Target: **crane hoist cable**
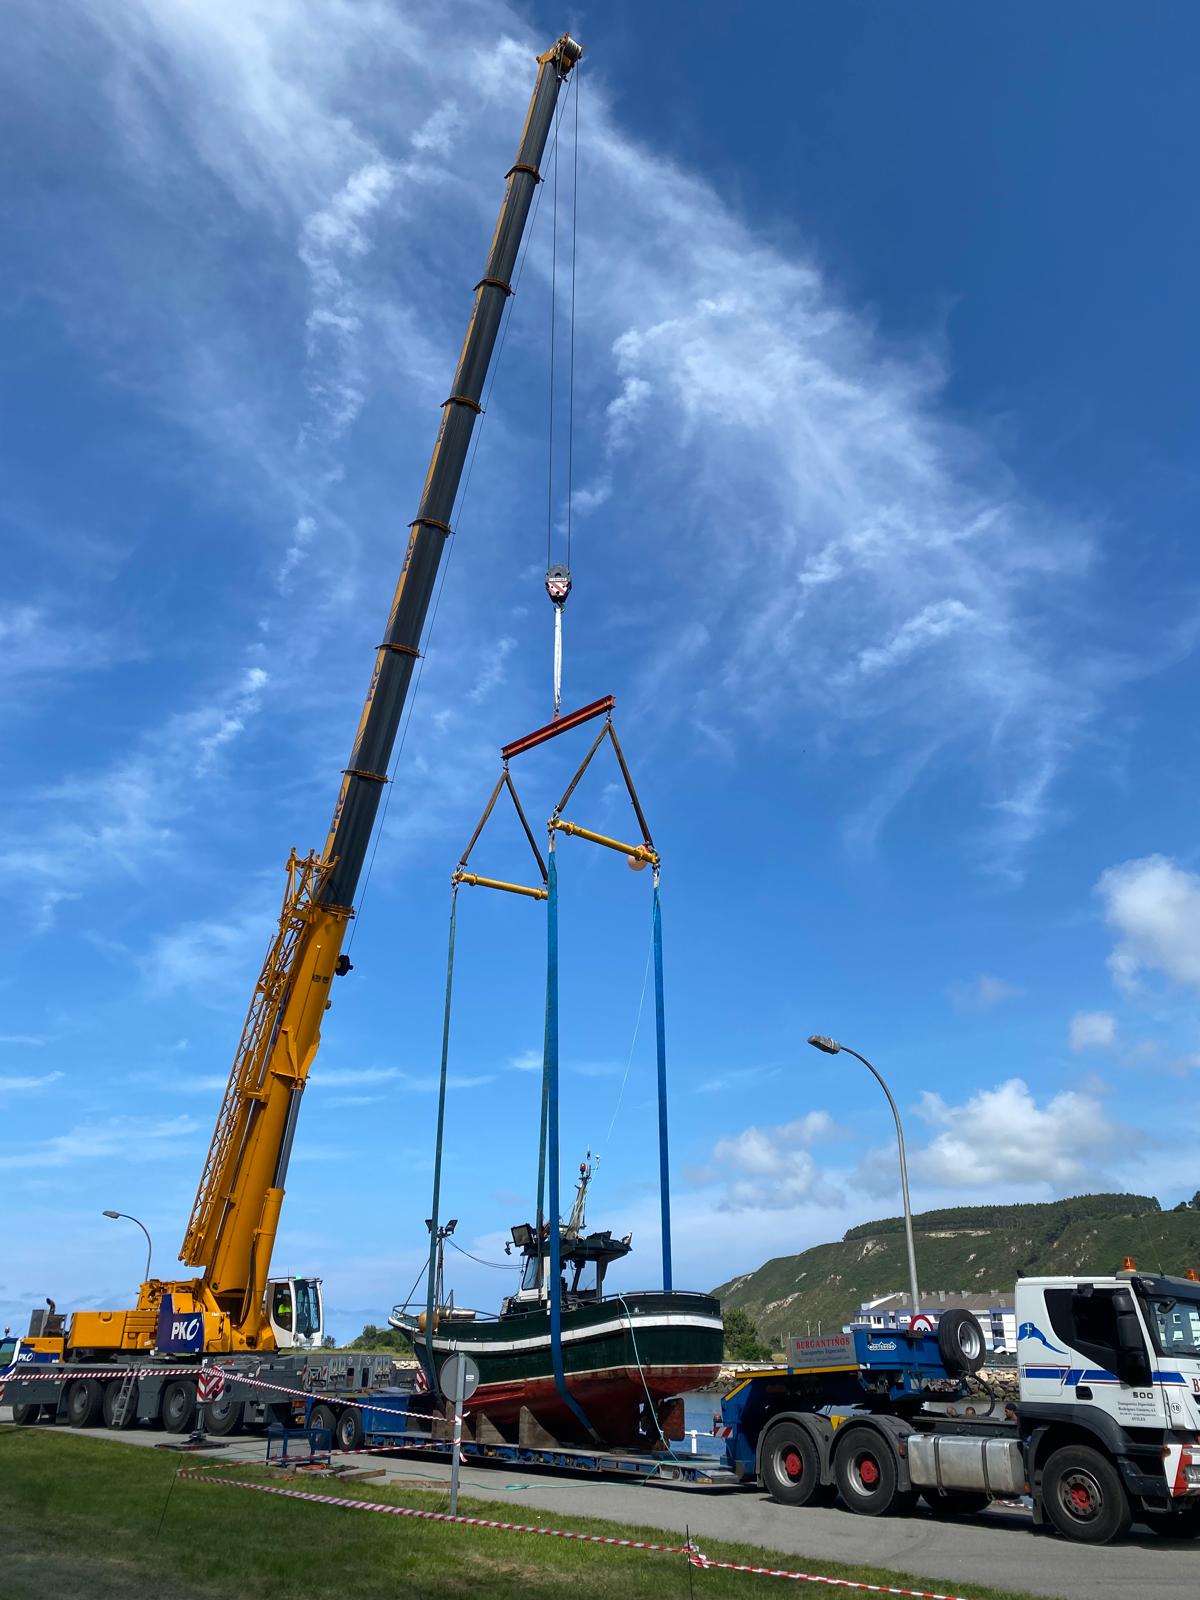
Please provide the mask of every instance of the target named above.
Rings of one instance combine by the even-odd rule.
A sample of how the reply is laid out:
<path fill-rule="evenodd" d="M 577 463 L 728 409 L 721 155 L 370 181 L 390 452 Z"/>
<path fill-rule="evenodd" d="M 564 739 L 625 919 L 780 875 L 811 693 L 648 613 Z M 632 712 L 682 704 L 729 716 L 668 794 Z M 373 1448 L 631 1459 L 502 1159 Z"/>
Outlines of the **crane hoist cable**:
<path fill-rule="evenodd" d="M 571 217 L 570 308 L 569 315 L 567 487 L 565 519 L 566 525 L 566 563 L 555 563 L 553 557 L 554 498 L 553 493 L 555 399 L 555 340 L 557 316 L 558 156 L 558 139 L 554 143 L 552 210 L 552 241 L 551 264 L 548 453 L 547 490 L 547 564 L 545 587 L 554 609 L 553 682 L 553 714 L 557 720 L 561 710 L 563 648 L 563 611 L 572 587 L 571 562 L 575 377 L 575 331 L 578 190 L 579 89 L 577 76 L 572 79 L 575 104 Z M 565 103 L 559 116 L 565 114 Z"/>

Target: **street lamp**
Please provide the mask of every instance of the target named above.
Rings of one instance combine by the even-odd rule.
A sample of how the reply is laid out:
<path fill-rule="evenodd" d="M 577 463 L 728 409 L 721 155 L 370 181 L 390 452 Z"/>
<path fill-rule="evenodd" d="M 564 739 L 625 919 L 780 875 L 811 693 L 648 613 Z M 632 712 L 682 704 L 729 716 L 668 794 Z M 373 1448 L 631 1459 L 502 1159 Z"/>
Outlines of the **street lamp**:
<path fill-rule="evenodd" d="M 895 1121 L 898 1147 L 913 1317 L 919 1313 L 919 1295 L 904 1137 L 898 1107 L 884 1079 L 870 1061 L 856 1051 L 829 1037 L 813 1034 L 807 1041 L 812 1047 L 832 1055 L 844 1051 L 852 1055 L 868 1068 L 885 1093 Z"/>
<path fill-rule="evenodd" d="M 102 1214 L 106 1217 L 112 1219 L 123 1219 L 132 1221 L 141 1229 L 146 1238 L 147 1246 L 147 1256 L 145 1281 L 149 1281 L 151 1272 L 151 1260 L 152 1248 L 150 1235 L 144 1224 L 134 1216 L 114 1210 L 105 1209 Z"/>

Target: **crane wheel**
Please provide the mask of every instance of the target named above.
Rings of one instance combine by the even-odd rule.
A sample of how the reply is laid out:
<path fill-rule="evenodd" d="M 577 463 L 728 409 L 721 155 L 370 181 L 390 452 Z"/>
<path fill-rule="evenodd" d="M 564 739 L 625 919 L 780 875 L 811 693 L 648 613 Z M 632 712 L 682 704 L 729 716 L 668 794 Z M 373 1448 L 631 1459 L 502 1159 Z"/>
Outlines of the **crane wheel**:
<path fill-rule="evenodd" d="M 116 1406 L 122 1389 L 123 1379 L 119 1378 L 108 1383 L 105 1387 L 103 1403 L 103 1421 L 106 1428 L 125 1430 L 133 1427 L 136 1422 L 138 1414 L 138 1388 L 135 1380 L 127 1398 L 123 1418 L 119 1424 L 114 1419 Z"/>
<path fill-rule="evenodd" d="M 161 1403 L 161 1419 L 166 1432 L 174 1434 L 187 1432 L 192 1428 L 196 1413 L 196 1388 L 194 1382 L 178 1380 L 166 1386 Z"/>
<path fill-rule="evenodd" d="M 38 1404 L 30 1403 L 14 1404 L 11 1409 L 13 1423 L 18 1426 L 29 1426 L 38 1422 L 42 1407 Z"/>
<path fill-rule="evenodd" d="M 207 1432 L 219 1438 L 239 1432 L 242 1426 L 244 1414 L 244 1403 L 230 1399 L 226 1394 L 218 1400 L 209 1402 L 207 1406 L 205 1427 Z"/>
<path fill-rule="evenodd" d="M 102 1418 L 104 1392 L 100 1383 L 95 1379 L 81 1378 L 73 1381 L 68 1389 L 66 1401 L 66 1419 L 69 1426 L 79 1428 L 95 1426 Z"/>

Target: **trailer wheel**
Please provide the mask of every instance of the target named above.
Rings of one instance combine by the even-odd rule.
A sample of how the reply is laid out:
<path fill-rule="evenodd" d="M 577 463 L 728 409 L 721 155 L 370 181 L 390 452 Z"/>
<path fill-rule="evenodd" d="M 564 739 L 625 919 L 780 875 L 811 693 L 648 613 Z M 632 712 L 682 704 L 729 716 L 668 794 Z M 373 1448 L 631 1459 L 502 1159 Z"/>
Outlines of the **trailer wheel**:
<path fill-rule="evenodd" d="M 90 1378 L 73 1380 L 67 1393 L 66 1414 L 68 1425 L 78 1428 L 95 1426 L 101 1419 L 104 1397 L 103 1389 L 98 1381 Z"/>
<path fill-rule="evenodd" d="M 338 1449 L 344 1451 L 355 1451 L 362 1447 L 364 1440 L 364 1431 L 360 1414 L 357 1408 L 347 1406 L 336 1420 L 335 1442 Z"/>
<path fill-rule="evenodd" d="M 971 1312 L 959 1308 L 943 1312 L 939 1320 L 937 1333 L 939 1352 L 948 1372 L 972 1376 L 981 1368 L 986 1357 L 987 1349 L 981 1325 Z"/>
<path fill-rule="evenodd" d="M 196 1389 L 194 1383 L 178 1380 L 168 1384 L 162 1396 L 161 1411 L 161 1420 L 166 1431 L 173 1434 L 180 1434 L 188 1431 L 192 1428 L 196 1412 Z"/>
<path fill-rule="evenodd" d="M 885 1437 L 872 1428 L 850 1428 L 839 1442 L 835 1458 L 835 1472 L 838 1490 L 846 1507 L 857 1514 L 877 1516 L 901 1513 L 916 1504 L 917 1492 L 900 1490 L 898 1465 L 893 1448 Z"/>
<path fill-rule="evenodd" d="M 313 1407 L 309 1417 L 309 1427 L 313 1429 L 322 1429 L 328 1431 L 331 1446 L 336 1442 L 337 1434 L 337 1417 L 334 1411 L 328 1404 L 319 1403 Z"/>
<path fill-rule="evenodd" d="M 34 1403 L 23 1403 L 12 1405 L 12 1419 L 15 1425 L 22 1426 L 29 1426 L 38 1422 L 42 1408 L 40 1404 Z"/>
<path fill-rule="evenodd" d="M 121 1392 L 123 1380 L 119 1378 L 110 1382 L 105 1386 L 103 1402 L 103 1419 L 105 1427 L 112 1429 L 119 1427 L 114 1418 L 116 1405 Z M 136 1380 L 128 1396 L 123 1418 L 119 1425 L 120 1430 L 125 1430 L 133 1427 L 137 1420 L 139 1395 Z"/>
<path fill-rule="evenodd" d="M 1042 1498 L 1046 1514 L 1059 1533 L 1077 1542 L 1105 1544 L 1126 1533 L 1132 1523 L 1132 1512 L 1116 1468 L 1104 1455 L 1089 1446 L 1068 1446 L 1055 1451 L 1046 1462 L 1042 1478 Z"/>
<path fill-rule="evenodd" d="M 207 1432 L 215 1436 L 220 1437 L 236 1433 L 241 1429 L 244 1412 L 244 1403 L 230 1399 L 227 1395 L 223 1395 L 220 1399 L 207 1403 L 205 1428 Z"/>
<path fill-rule="evenodd" d="M 761 1459 L 761 1476 L 763 1485 L 774 1500 L 785 1505 L 802 1506 L 810 1504 L 830 1503 L 834 1493 L 833 1487 L 820 1482 L 820 1458 L 816 1443 L 807 1429 L 795 1422 L 783 1422 L 771 1427 L 763 1444 Z"/>

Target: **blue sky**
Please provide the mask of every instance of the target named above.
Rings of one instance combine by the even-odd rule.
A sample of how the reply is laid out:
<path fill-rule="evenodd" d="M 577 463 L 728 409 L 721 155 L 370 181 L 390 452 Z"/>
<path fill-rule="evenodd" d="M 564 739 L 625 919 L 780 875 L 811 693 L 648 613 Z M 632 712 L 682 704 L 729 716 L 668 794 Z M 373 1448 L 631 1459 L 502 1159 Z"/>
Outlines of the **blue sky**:
<path fill-rule="evenodd" d="M 8 946 L 0 1043 L 0 1160 L 6 1211 L 0 1316 L 21 1322 L 46 1293 L 69 1305 L 124 1305 L 141 1272 L 139 1235 L 98 1215 L 111 1206 L 148 1221 L 160 1272 L 171 1272 L 220 1093 L 278 904 L 287 849 L 321 844 L 533 76 L 532 56 L 569 23 L 588 48 L 581 70 L 572 595 L 567 614 L 567 703 L 615 692 L 619 728 L 663 854 L 678 1281 L 700 1288 L 896 1207 L 887 1105 L 860 1067 L 804 1048 L 809 1031 L 837 1033 L 885 1070 L 905 1111 L 919 1204 L 1021 1199 L 1124 1186 L 1174 1202 L 1196 1190 L 1200 870 L 1194 825 L 1197 637 L 1195 208 L 1184 197 L 1198 26 L 1192 7 L 906 5 L 581 7 L 136 0 L 122 8 L 28 7 L 5 61 L 5 217 L 0 637 Z M 544 593 L 551 189 L 545 187 L 361 917 L 301 1118 L 275 1266 L 323 1273 L 335 1331 L 381 1320 L 417 1274 L 427 1211 L 450 873 L 497 771 L 497 746 L 547 717 L 551 628 Z M 635 1030 L 649 939 L 649 884 L 600 851 L 563 845 L 564 1163 L 600 1151 L 591 1220 L 636 1234 L 626 1281 L 655 1281 L 653 1029 Z M 465 1248 L 492 1262 L 529 1205 L 534 1170 L 545 924 L 540 906 L 463 891 L 445 1198 Z M 532 817 L 545 818 L 577 749 L 532 755 L 516 772 Z M 628 831 L 607 773 L 579 795 L 579 820 Z M 506 1278 L 458 1257 L 458 1297 L 493 1305 Z M 518 840 L 506 824 L 479 849 L 480 870 L 519 870 Z M 561 132 L 559 285 L 567 239 L 574 100 Z M 562 557 L 566 482 L 559 408 L 554 549 Z"/>

